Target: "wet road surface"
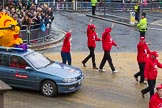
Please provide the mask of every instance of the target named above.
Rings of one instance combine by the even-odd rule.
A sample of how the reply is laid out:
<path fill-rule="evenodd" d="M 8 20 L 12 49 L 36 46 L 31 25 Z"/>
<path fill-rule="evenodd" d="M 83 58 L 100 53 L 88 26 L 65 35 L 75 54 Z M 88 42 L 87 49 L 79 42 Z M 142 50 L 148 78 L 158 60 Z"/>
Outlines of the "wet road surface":
<path fill-rule="evenodd" d="M 91 60 L 86 64 L 87 66 L 86 68 L 81 66 L 81 60 L 86 57 L 88 53 L 84 52 L 83 53 L 77 52 L 72 52 L 72 65 L 79 67 L 83 71 L 85 75 L 85 80 L 84 78 L 83 84 L 80 90 L 74 93 L 68 94 L 59 94 L 58 96 L 50 98 L 40 95 L 39 92 L 24 90 L 15 89 L 6 93 L 5 96 L 5 108 L 77 108 L 131 108 L 147 108 L 149 99 L 149 94 L 146 94 L 145 99 L 143 99 L 140 93 L 140 90 L 147 86 L 138 84 L 132 76 L 138 71 L 138 66 L 136 62 L 136 54 L 134 53 L 112 53 L 112 57 L 116 68 L 119 72 L 120 73 L 113 74 L 111 73 L 110 68 L 106 62 L 104 69 L 108 71 L 101 73 L 96 70 L 93 70 L 92 67 Z M 61 58 L 60 53 L 45 53 L 48 57 L 54 60 L 61 61 Z M 96 53 L 96 62 L 98 66 L 103 55 L 103 53 Z M 159 70 L 159 75 L 157 80 L 157 84 L 162 82 L 162 70 Z"/>
<path fill-rule="evenodd" d="M 84 79 L 82 88 L 78 91 L 74 93 L 63 95 L 65 94 L 61 94 L 56 97 L 51 98 L 45 97 L 39 94 L 39 92 L 24 90 L 15 90 L 10 91 L 5 94 L 5 108 L 77 108 L 137 108 L 147 108 L 149 99 L 149 95 L 147 94 L 145 99 L 142 99 L 140 92 L 142 88 L 146 87 L 146 85 L 141 85 L 136 83 L 133 77 L 132 77 L 134 73 L 138 71 L 138 68 L 136 60 L 136 45 L 138 41 L 139 37 L 139 33 L 137 29 L 123 25 L 115 24 L 113 30 L 111 34 L 113 38 L 118 44 L 120 47 L 119 51 L 115 48 L 112 49 L 112 55 L 114 63 L 116 67 L 119 71 L 119 73 L 112 75 L 110 68 L 106 63 L 105 68 L 108 71 L 104 73 L 100 73 L 97 71 L 92 69 L 91 62 L 90 60 L 87 64 L 88 66 L 87 68 L 83 68 L 81 62 L 88 54 L 87 42 L 86 33 L 86 29 L 89 19 L 86 15 L 88 13 L 77 13 L 61 12 L 56 14 L 55 20 L 53 26 L 56 26 L 61 29 L 65 31 L 72 29 L 72 37 L 73 35 L 72 44 L 72 64 L 75 66 L 80 67 L 83 71 L 85 75 L 85 79 Z M 159 51 L 160 53 L 162 44 L 161 34 L 161 30 L 155 30 L 151 29 L 147 32 L 146 37 L 147 41 L 152 42 L 151 49 Z M 41 52 L 44 53 L 54 60 L 61 61 L 60 55 L 61 45 L 60 47 L 52 48 Z M 94 19 L 94 24 L 96 25 L 97 29 L 98 36 L 101 37 L 102 32 L 106 26 L 111 26 L 111 22 L 104 21 L 102 20 Z M 97 42 L 96 55 L 96 62 L 98 66 L 103 56 L 102 46 L 101 48 L 101 42 Z M 158 78 L 157 83 L 162 83 L 162 77 L 161 70 L 159 70 L 159 74 Z M 159 13 L 158 17 L 154 16 L 153 17 L 158 20 L 160 19 Z M 161 52 L 158 56 L 162 55 Z M 156 25 L 153 26 L 157 27 Z"/>

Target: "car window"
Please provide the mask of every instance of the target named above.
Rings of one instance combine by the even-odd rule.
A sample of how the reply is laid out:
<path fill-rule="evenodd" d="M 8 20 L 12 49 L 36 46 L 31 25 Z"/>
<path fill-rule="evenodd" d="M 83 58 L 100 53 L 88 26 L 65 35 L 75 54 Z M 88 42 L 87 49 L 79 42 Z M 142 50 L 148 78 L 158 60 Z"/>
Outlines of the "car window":
<path fill-rule="evenodd" d="M 9 65 L 8 55 L 4 54 L 0 54 L 0 65 L 6 66 L 10 66 Z"/>
<path fill-rule="evenodd" d="M 36 52 L 32 53 L 31 53 L 25 56 L 26 60 L 27 58 L 28 60 L 31 64 L 34 64 L 32 65 L 36 68 L 42 68 L 48 65 L 49 63 L 50 65 L 50 60 L 45 57 L 45 56 L 40 53 Z"/>
<path fill-rule="evenodd" d="M 25 69 L 25 67 L 29 66 L 27 62 L 21 57 L 13 55 L 11 56 L 10 57 L 10 67 L 18 68 Z"/>

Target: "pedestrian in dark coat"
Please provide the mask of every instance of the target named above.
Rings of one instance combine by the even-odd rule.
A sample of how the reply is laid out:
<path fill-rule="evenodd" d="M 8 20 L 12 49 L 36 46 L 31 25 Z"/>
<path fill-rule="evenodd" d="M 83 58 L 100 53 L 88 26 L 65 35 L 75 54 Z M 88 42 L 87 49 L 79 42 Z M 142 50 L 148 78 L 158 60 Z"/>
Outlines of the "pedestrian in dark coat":
<path fill-rule="evenodd" d="M 161 68 L 162 68 L 162 63 L 159 62 L 157 58 L 158 57 L 158 53 L 156 51 L 152 51 L 149 56 L 146 62 L 144 72 L 144 77 L 146 81 L 147 79 L 148 87 L 145 87 L 147 88 L 141 90 L 142 96 L 143 98 L 145 94 L 149 92 L 150 92 L 150 98 L 153 96 L 154 92 L 154 90 L 156 82 L 157 74 L 158 70 L 156 69 Z"/>
<path fill-rule="evenodd" d="M 101 72 L 105 71 L 103 68 L 107 60 L 109 64 L 113 73 L 118 71 L 114 69 L 116 68 L 114 67 L 110 53 L 111 50 L 113 45 L 117 47 L 119 50 L 119 46 L 115 43 L 116 42 L 112 40 L 110 33 L 112 29 L 113 25 L 113 23 L 111 28 L 106 28 L 102 35 L 102 46 L 104 51 L 104 55 L 100 64 L 99 71 Z"/>
<path fill-rule="evenodd" d="M 146 43 L 145 38 L 144 37 L 140 37 L 140 40 L 137 45 L 137 60 L 139 68 L 139 73 L 138 71 L 135 75 L 134 73 L 134 77 L 138 83 L 138 78 L 140 75 L 140 83 L 144 83 L 144 71 L 145 63 L 149 54 L 150 54 L 150 50 L 148 46 L 149 43 Z"/>
<path fill-rule="evenodd" d="M 63 41 L 62 50 L 61 51 L 62 63 L 66 64 L 67 60 L 68 61 L 68 65 L 71 65 L 71 60 L 72 62 L 71 57 L 70 51 L 71 47 L 71 43 L 70 40 L 71 36 L 71 32 L 67 32 Z"/>
<path fill-rule="evenodd" d="M 99 39 L 98 37 L 95 30 L 96 28 L 97 27 L 93 24 L 90 23 L 92 22 L 91 20 L 89 25 L 88 23 L 87 32 L 87 39 L 88 37 L 87 43 L 90 53 L 89 54 L 82 62 L 83 66 L 86 67 L 86 65 L 85 65 L 87 61 L 91 58 L 92 58 L 92 61 L 93 69 L 98 69 L 97 65 L 96 67 L 95 59 L 95 55 L 94 51 L 96 47 L 96 41 L 101 41 L 100 37 Z"/>

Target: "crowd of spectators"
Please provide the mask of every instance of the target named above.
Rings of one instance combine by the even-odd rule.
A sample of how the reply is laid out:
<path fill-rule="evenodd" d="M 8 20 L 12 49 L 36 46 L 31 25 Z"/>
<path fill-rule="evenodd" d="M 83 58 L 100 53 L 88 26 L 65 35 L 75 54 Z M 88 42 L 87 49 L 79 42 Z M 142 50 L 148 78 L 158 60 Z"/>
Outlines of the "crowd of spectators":
<path fill-rule="evenodd" d="M 3 9 L 1 10 L 5 12 L 6 12 L 12 17 L 18 21 L 18 23 L 21 28 L 21 30 L 26 29 L 29 25 L 33 25 L 33 28 L 37 28 L 40 27 L 41 24 L 44 24 L 46 27 L 48 23 L 49 24 L 54 20 L 54 16 L 52 8 L 46 3 L 42 4 L 37 4 L 33 1 L 29 3 L 30 2 L 24 2 L 24 0 L 18 0 L 16 3 L 12 2 L 8 2 L 5 4 Z"/>

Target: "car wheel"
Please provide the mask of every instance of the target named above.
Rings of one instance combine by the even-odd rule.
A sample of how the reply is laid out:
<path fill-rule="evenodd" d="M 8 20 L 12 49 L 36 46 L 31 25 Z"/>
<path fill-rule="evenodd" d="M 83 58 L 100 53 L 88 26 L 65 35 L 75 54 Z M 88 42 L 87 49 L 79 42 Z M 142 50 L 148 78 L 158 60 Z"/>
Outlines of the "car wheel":
<path fill-rule="evenodd" d="M 44 96 L 51 97 L 57 95 L 57 88 L 56 84 L 52 81 L 48 80 L 44 81 L 43 82 L 41 85 L 41 92 Z"/>

